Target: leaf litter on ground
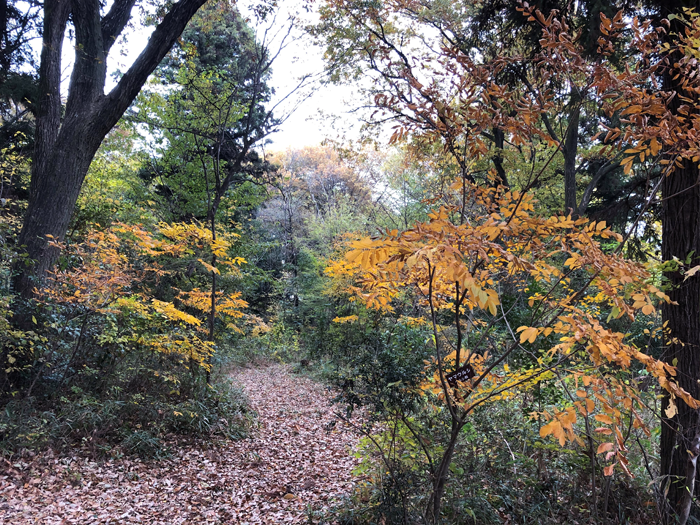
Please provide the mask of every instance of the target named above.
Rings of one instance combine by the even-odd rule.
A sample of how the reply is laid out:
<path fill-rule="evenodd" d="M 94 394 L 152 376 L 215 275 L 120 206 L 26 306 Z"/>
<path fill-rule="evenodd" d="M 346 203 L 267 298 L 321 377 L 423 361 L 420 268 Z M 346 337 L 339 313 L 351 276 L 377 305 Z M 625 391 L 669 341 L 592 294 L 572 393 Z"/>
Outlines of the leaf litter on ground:
<path fill-rule="evenodd" d="M 258 413 L 257 425 L 248 438 L 203 447 L 201 441 L 173 446 L 171 458 L 155 462 L 126 458 L 96 461 L 76 456 L 54 455 L 51 451 L 28 461 L 4 461 L 0 466 L 0 523 L 83 524 L 134 523 L 163 524 L 277 524 L 310 523 L 309 516 L 329 509 L 351 493 L 355 482 L 352 472 L 358 461 L 351 453 L 358 439 L 348 426 L 336 422 L 330 400 L 332 394 L 322 385 L 306 377 L 294 375 L 283 365 L 238 369 L 233 375 L 247 393 L 252 409 Z"/>

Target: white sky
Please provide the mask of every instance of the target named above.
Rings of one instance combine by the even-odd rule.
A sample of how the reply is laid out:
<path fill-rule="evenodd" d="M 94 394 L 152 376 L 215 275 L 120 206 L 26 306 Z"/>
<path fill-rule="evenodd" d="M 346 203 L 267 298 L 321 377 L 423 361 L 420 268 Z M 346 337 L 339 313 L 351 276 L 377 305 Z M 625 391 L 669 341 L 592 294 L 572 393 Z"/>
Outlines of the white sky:
<path fill-rule="evenodd" d="M 272 143 L 266 149 L 277 150 L 315 145 L 327 138 L 336 139 L 358 137 L 359 132 L 355 117 L 347 113 L 358 105 L 357 97 L 353 97 L 353 89 L 347 86 L 324 86 L 317 80 L 308 86 L 306 92 L 312 94 L 300 102 L 301 94 L 294 94 L 280 105 L 277 115 L 287 114 L 298 104 L 297 108 L 281 126 L 281 131 L 271 136 Z M 323 71 L 323 50 L 313 44 L 309 36 L 298 28 L 286 42 L 286 46 L 274 62 L 271 84 L 276 91 L 277 102 L 292 91 L 302 76 L 310 74 L 319 79 Z M 109 59 L 110 72 L 118 69 L 125 72 L 144 47 L 151 30 L 140 27 L 127 33 L 126 44 L 112 49 Z M 264 23 L 256 28 L 260 40 L 268 29 L 267 36 L 280 32 L 288 25 L 287 19 L 292 13 L 300 18 L 299 26 L 310 22 L 316 17 L 315 13 L 307 13 L 298 9 L 300 0 L 290 0 L 283 5 L 272 26 Z M 72 59 L 73 51 L 71 43 L 65 42 L 64 63 Z M 273 53 L 280 47 L 280 36 L 268 45 Z M 241 11 L 246 15 L 246 5 L 238 4 Z M 254 28 L 256 24 L 253 16 L 248 15 Z"/>

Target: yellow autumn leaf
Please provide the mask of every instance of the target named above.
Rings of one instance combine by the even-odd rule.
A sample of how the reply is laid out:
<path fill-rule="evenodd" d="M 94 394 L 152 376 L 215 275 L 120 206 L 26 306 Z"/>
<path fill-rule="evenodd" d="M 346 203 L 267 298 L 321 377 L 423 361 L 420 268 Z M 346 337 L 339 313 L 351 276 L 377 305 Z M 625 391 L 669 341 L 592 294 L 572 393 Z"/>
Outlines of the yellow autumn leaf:
<path fill-rule="evenodd" d="M 665 414 L 667 418 L 671 419 L 672 418 L 677 414 L 677 407 L 672 397 L 669 401 L 669 405 L 668 406 L 665 410 Z"/>
<path fill-rule="evenodd" d="M 353 250 L 346 253 L 345 258 L 350 262 L 355 262 L 364 253 L 363 250 Z"/>
<path fill-rule="evenodd" d="M 574 268 L 576 266 L 578 259 L 579 258 L 575 255 L 572 256 L 565 261 L 564 265 L 570 267 L 570 268 Z"/>
<path fill-rule="evenodd" d="M 554 428 L 557 426 L 561 426 L 559 422 L 555 420 L 554 420 L 549 423 L 548 424 L 541 427 L 539 433 L 541 438 L 542 437 L 543 438 L 550 434 L 554 432 Z"/>
<path fill-rule="evenodd" d="M 172 321 L 181 321 L 187 324 L 199 326 L 202 322 L 195 317 L 179 310 L 171 303 L 160 301 L 153 299 L 152 302 L 154 308 L 157 312 L 162 314 Z"/>
<path fill-rule="evenodd" d="M 700 269 L 700 265 L 698 265 L 686 271 L 684 281 L 696 274 Z"/>
<path fill-rule="evenodd" d="M 217 268 L 210 264 L 206 262 L 200 258 L 198 260 L 207 271 L 212 272 L 216 274 L 220 274 L 220 272 Z"/>
<path fill-rule="evenodd" d="M 631 172 L 632 167 L 632 163 L 634 159 L 634 157 L 628 157 L 622 161 L 622 165 L 624 166 L 624 170 L 623 170 L 625 175 L 629 175 Z"/>
<path fill-rule="evenodd" d="M 332 321 L 332 322 L 342 324 L 355 322 L 358 318 L 358 315 L 349 315 L 351 316 L 339 317 L 335 317 Z"/>
<path fill-rule="evenodd" d="M 564 413 L 560 413 L 558 416 L 563 426 L 569 428 L 576 422 L 576 414 L 573 408 L 569 407 Z"/>
<path fill-rule="evenodd" d="M 540 429 L 540 436 L 544 438 L 551 433 L 559 442 L 560 446 L 564 446 L 566 442 L 565 432 L 561 424 L 558 420 L 553 420 L 548 424 L 544 426 Z"/>
<path fill-rule="evenodd" d="M 360 264 L 362 268 L 362 269 L 366 270 L 370 268 L 370 253 L 367 251 L 363 251 L 360 260 Z"/>
<path fill-rule="evenodd" d="M 650 148 L 653 156 L 657 155 L 661 148 L 661 147 L 656 138 L 652 138 L 650 144 Z"/>
<path fill-rule="evenodd" d="M 589 414 L 592 413 L 595 408 L 595 402 L 591 399 L 586 399 L 586 407 L 587 411 Z"/>
<path fill-rule="evenodd" d="M 520 335 L 520 342 L 521 344 L 527 341 L 527 342 L 534 343 L 539 333 L 538 328 L 522 326 L 517 329 L 517 332 L 522 332 Z"/>
<path fill-rule="evenodd" d="M 641 113 L 642 111 L 642 106 L 640 105 L 632 105 L 624 109 L 621 113 L 621 115 L 626 115 L 636 113 Z M 628 152 L 635 152 L 638 150 L 635 148 L 631 148 L 624 151 Z"/>
<path fill-rule="evenodd" d="M 487 298 L 486 302 L 486 306 L 492 315 L 497 315 L 497 307 L 500 303 L 497 292 L 489 288 L 486 292 Z"/>

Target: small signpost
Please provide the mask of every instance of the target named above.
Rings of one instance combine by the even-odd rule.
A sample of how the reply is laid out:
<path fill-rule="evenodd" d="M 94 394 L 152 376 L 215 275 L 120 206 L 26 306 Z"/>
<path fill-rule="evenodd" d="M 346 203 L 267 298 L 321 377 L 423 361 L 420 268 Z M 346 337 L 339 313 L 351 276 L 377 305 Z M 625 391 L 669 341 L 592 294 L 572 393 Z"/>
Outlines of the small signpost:
<path fill-rule="evenodd" d="M 473 369 L 469 364 L 465 364 L 453 372 L 445 376 L 448 383 L 451 387 L 456 387 L 458 382 L 463 382 L 475 377 L 475 373 Z"/>

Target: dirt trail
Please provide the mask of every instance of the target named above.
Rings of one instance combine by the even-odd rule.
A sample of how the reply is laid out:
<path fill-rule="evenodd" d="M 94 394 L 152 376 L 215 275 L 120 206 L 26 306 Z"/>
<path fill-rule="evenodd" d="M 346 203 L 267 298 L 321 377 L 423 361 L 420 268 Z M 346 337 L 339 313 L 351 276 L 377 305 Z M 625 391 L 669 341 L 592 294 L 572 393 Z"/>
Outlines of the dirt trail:
<path fill-rule="evenodd" d="M 267 367 L 240 370 L 233 375 L 242 384 L 258 414 L 259 426 L 249 438 L 207 450 L 190 447 L 179 447 L 168 460 L 152 463 L 129 459 L 112 460 L 102 463 L 67 457 L 42 458 L 33 464 L 0 465 L 0 524 L 36 523 L 47 524 L 59 523 L 238 524 L 318 523 L 309 520 L 308 513 L 327 507 L 351 491 L 353 484 L 351 471 L 358 461 L 348 453 L 358 438 L 339 423 L 328 431 L 333 415 L 328 401 L 331 396 L 324 387 L 307 378 L 291 375 L 281 364 Z"/>

